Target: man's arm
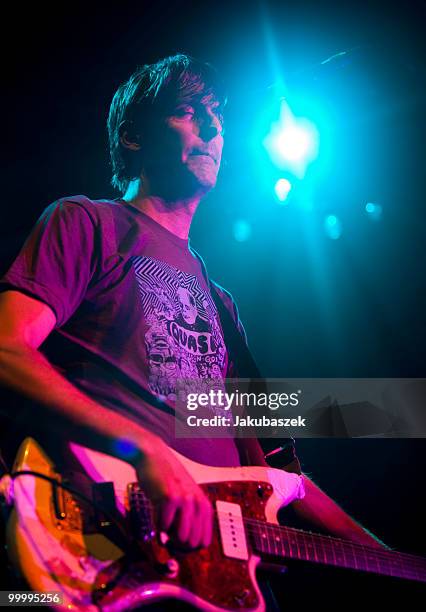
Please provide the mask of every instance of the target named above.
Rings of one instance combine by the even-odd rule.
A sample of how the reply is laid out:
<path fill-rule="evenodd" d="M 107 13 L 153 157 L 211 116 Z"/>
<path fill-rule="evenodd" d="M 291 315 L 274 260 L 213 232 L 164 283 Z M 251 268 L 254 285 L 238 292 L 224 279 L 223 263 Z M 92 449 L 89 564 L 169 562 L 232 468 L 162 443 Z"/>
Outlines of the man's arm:
<path fill-rule="evenodd" d="M 42 302 L 17 291 L 10 290 L 0 294 L 0 384 L 13 390 L 35 402 L 33 418 L 36 423 L 45 421 L 52 434 L 61 436 L 65 431 L 68 439 L 116 457 L 114 441 L 124 439 L 135 445 L 136 454 L 132 463 L 152 500 L 158 503 L 159 510 L 160 528 L 165 531 L 174 530 L 178 540 L 191 546 L 207 545 L 211 538 L 212 510 L 210 503 L 200 488 L 161 439 L 133 421 L 97 403 L 74 386 L 54 368 L 38 349 L 56 325 L 56 318 L 51 308 Z"/>
<path fill-rule="evenodd" d="M 337 537 L 373 547 L 387 548 L 385 544 L 356 522 L 310 479 L 307 475 L 303 474 L 305 489 L 305 498 L 292 502 L 291 507 L 300 519 Z M 266 461 L 259 441 L 255 438 L 238 439 L 238 449 L 243 462 L 248 465 L 259 465 L 269 467 Z"/>
<path fill-rule="evenodd" d="M 355 521 L 308 477 L 304 473 L 305 495 L 303 499 L 294 501 L 292 507 L 298 517 L 324 530 L 337 537 L 369 546 L 382 548 L 387 546 L 363 527 Z"/>

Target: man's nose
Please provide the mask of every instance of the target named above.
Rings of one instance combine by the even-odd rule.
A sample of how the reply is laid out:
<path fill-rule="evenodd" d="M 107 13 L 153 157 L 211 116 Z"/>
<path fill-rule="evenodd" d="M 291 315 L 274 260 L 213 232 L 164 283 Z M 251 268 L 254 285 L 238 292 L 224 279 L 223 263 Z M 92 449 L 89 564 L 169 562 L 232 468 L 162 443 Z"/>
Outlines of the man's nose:
<path fill-rule="evenodd" d="M 221 122 L 217 116 L 211 111 L 207 110 L 204 114 L 200 122 L 200 137 L 205 141 L 209 141 L 222 132 L 222 126 Z"/>

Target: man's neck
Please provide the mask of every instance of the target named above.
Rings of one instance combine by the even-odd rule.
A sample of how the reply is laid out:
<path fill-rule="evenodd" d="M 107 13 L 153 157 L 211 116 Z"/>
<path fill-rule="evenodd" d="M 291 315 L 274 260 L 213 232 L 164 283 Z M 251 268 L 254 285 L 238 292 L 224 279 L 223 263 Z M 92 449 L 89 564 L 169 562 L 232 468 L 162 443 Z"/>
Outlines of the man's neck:
<path fill-rule="evenodd" d="M 174 200 L 167 200 L 158 195 L 150 194 L 148 190 L 144 190 L 139 180 L 135 180 L 130 183 L 123 198 L 125 202 L 130 204 L 135 207 L 172 233 L 182 239 L 187 240 L 193 217 L 201 198 L 200 194 L 185 198 L 177 198 Z"/>

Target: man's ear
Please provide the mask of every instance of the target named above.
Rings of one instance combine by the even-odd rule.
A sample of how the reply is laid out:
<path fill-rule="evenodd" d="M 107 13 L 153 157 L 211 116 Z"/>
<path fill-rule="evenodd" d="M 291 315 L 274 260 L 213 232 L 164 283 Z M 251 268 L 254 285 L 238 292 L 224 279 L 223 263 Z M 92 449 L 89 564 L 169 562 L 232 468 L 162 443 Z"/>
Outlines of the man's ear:
<path fill-rule="evenodd" d="M 120 141 L 122 146 L 128 150 L 137 151 L 141 149 L 140 139 L 140 135 L 135 133 L 133 122 L 129 121 L 124 121 L 120 127 Z"/>

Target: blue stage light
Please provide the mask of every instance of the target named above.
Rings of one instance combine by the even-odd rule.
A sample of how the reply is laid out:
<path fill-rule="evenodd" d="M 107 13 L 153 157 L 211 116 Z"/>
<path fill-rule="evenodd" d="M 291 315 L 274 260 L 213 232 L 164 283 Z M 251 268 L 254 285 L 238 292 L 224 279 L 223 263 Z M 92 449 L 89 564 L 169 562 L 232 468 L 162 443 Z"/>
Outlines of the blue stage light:
<path fill-rule="evenodd" d="M 334 240 L 340 238 L 342 231 L 342 226 L 340 220 L 334 215 L 330 215 L 325 218 L 324 227 L 325 231 L 328 237 Z"/>
<path fill-rule="evenodd" d="M 291 190 L 292 186 L 289 180 L 285 178 L 281 178 L 276 181 L 275 187 L 275 192 L 277 197 L 280 202 L 284 202 L 286 201 Z"/>
<path fill-rule="evenodd" d="M 375 221 L 381 220 L 380 219 L 382 215 L 382 209 L 381 205 L 368 202 L 365 207 L 365 210 L 369 218 Z"/>
<path fill-rule="evenodd" d="M 286 161 L 295 162 L 299 161 L 305 157 L 309 151 L 311 146 L 311 136 L 305 128 L 295 125 L 289 126 L 283 128 L 277 135 L 276 144 L 279 153 Z"/>
<path fill-rule="evenodd" d="M 286 169 L 290 171 L 300 178 L 304 177 L 308 164 L 317 157 L 319 146 L 319 137 L 318 132 L 314 125 L 306 119 L 295 117 L 286 101 L 282 101 L 279 120 L 271 125 L 271 130 L 264 140 L 263 143 L 273 163 L 278 167 L 282 169 Z"/>
<path fill-rule="evenodd" d="M 252 230 L 250 224 L 246 220 L 240 219 L 235 222 L 233 228 L 233 233 L 234 237 L 237 242 L 244 242 L 248 240 L 251 236 Z"/>

